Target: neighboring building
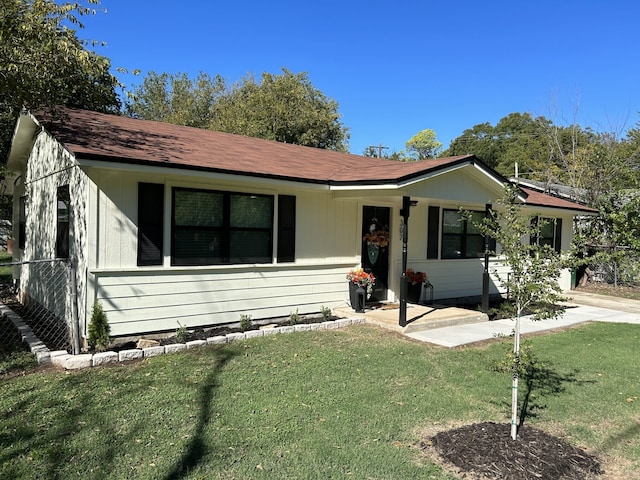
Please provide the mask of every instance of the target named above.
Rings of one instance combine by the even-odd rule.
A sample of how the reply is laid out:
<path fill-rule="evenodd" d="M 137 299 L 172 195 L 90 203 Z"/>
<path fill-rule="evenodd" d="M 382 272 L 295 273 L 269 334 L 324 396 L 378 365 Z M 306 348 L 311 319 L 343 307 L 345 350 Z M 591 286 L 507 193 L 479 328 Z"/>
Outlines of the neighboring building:
<path fill-rule="evenodd" d="M 406 163 L 365 157 L 192 128 L 78 110 L 67 109 L 64 120 L 45 123 L 26 111 L 19 117 L 7 166 L 19 175 L 15 186 L 14 251 L 17 258 L 28 260 L 68 256 L 75 268 L 80 331 L 85 333 L 94 302 L 101 301 L 115 336 L 176 329 L 179 324 L 191 327 L 237 322 L 241 314 L 251 315 L 254 320 L 315 312 L 344 304 L 348 298 L 347 271 L 362 265 L 377 276 L 374 300 L 398 300 L 402 265 L 402 198 L 408 195 L 413 202 L 408 225 L 408 267 L 428 274 L 437 300 L 473 296 L 482 293 L 483 239 L 459 214 L 459 206 L 483 216 L 486 206 L 501 198 L 505 179 L 471 155 Z M 585 206 L 522 188 L 522 201 L 535 212 L 554 221 L 547 240 L 560 250 L 570 249 L 573 215 L 592 211 Z M 560 281 L 563 289 L 570 289 L 570 272 L 564 271 Z M 500 293 L 496 278 L 492 277 L 491 293 Z M 22 279 L 21 290 L 34 290 L 32 284 Z M 501 267 L 498 259 L 491 259 L 491 270 Z"/>

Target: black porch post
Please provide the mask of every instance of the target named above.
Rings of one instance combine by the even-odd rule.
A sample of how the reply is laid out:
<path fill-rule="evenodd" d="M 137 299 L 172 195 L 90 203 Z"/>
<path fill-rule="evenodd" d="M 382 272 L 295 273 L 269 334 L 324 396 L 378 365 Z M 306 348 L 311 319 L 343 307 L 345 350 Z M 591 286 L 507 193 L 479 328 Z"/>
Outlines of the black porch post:
<path fill-rule="evenodd" d="M 408 221 L 410 210 L 411 201 L 409 196 L 403 196 L 403 205 L 400 213 L 403 218 L 402 243 L 402 269 L 400 291 L 400 293 L 399 326 L 404 327 L 407 323 L 406 319 L 407 299 L 407 281 L 406 277 L 407 263 L 407 252 L 408 230 Z"/>
<path fill-rule="evenodd" d="M 490 239 L 488 235 L 484 235 L 484 268 L 482 282 L 482 312 L 486 314 L 489 309 L 489 247 L 489 243 Z M 491 214 L 491 204 L 485 204 L 485 218 L 488 218 Z"/>

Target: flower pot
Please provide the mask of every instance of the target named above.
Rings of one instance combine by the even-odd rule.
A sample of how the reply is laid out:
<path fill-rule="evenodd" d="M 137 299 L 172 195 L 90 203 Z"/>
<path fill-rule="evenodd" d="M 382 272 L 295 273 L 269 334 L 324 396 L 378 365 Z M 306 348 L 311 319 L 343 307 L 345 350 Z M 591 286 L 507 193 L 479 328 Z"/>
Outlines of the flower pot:
<path fill-rule="evenodd" d="M 349 285 L 349 295 L 351 307 L 357 312 L 360 313 L 364 312 L 365 305 L 366 301 L 366 289 L 356 283 L 350 282 Z"/>
<path fill-rule="evenodd" d="M 407 302 L 414 304 L 418 304 L 420 299 L 422 287 L 422 283 L 420 282 L 413 283 L 408 281 L 407 290 Z"/>

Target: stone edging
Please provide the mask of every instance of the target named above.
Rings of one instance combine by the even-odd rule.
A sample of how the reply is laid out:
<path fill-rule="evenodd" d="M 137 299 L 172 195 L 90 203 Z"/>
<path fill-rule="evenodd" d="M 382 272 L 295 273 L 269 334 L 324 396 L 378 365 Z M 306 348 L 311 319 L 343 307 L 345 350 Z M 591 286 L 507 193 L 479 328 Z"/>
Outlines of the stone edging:
<path fill-rule="evenodd" d="M 74 370 L 127 361 L 152 357 L 207 345 L 231 343 L 237 341 L 276 334 L 306 331 L 337 329 L 353 325 L 365 323 L 365 319 L 361 317 L 348 318 L 311 324 L 305 324 L 278 326 L 271 328 L 231 333 L 226 335 L 211 337 L 204 340 L 197 340 L 181 343 L 137 349 L 130 349 L 117 352 L 109 351 L 92 354 L 71 355 L 66 350 L 56 351 L 50 351 L 34 334 L 30 327 L 24 323 L 23 319 L 5 305 L 0 303 L 0 314 L 5 316 L 12 321 L 20 333 L 23 341 L 28 344 L 31 351 L 36 357 L 39 364 L 50 363 L 68 370 Z"/>

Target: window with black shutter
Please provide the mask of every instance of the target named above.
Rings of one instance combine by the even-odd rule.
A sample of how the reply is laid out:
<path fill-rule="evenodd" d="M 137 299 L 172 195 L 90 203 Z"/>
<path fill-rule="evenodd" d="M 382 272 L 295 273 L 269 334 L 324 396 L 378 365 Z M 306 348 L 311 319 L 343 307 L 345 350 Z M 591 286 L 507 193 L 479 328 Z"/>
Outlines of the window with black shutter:
<path fill-rule="evenodd" d="M 434 206 L 429 206 L 428 211 L 428 219 L 427 242 L 427 259 L 438 259 L 439 240 L 440 230 L 440 207 Z"/>
<path fill-rule="evenodd" d="M 146 183 L 138 183 L 138 258 L 137 262 L 139 266 L 163 265 L 164 214 L 164 190 L 165 188 L 163 184 Z"/>
<path fill-rule="evenodd" d="M 284 262 L 295 262 L 295 236 L 296 214 L 296 196 L 280 195 L 278 197 L 278 239 L 277 260 L 279 263 Z"/>

